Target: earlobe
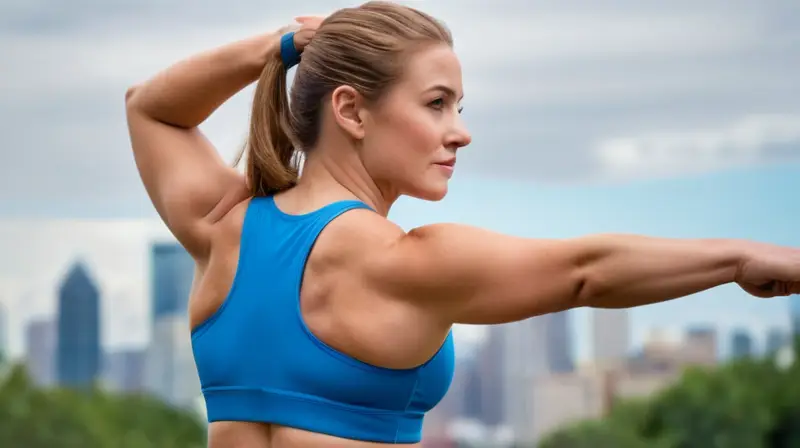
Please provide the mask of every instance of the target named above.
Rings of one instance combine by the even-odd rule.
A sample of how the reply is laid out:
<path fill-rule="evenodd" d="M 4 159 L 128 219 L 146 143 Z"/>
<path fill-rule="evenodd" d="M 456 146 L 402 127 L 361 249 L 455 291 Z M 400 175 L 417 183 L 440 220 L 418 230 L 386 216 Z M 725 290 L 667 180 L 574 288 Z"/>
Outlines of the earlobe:
<path fill-rule="evenodd" d="M 340 86 L 334 90 L 331 96 L 331 103 L 336 123 L 353 138 L 359 140 L 364 137 L 363 121 L 361 120 L 360 111 L 362 108 L 362 99 L 359 93 L 353 88 L 349 86 Z"/>

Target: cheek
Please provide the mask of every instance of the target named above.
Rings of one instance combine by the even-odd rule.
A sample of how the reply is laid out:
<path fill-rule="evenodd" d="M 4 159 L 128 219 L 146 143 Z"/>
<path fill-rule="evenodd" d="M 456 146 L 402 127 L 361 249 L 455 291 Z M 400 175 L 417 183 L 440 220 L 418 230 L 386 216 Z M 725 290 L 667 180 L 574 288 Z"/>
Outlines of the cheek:
<path fill-rule="evenodd" d="M 372 123 L 365 139 L 366 152 L 364 161 L 370 173 L 374 176 L 386 179 L 392 179 L 396 182 L 414 184 L 430 167 L 433 156 L 441 145 L 440 133 L 436 125 L 435 116 L 427 110 L 415 105 L 406 105 L 402 107 L 396 107 L 386 111 Z"/>
<path fill-rule="evenodd" d="M 388 138 L 390 134 L 393 142 L 392 144 L 399 153 L 409 157 L 429 156 L 436 152 L 440 145 L 440 140 L 438 131 L 436 127 L 434 118 L 430 112 L 426 110 L 417 109 L 412 111 L 408 110 L 403 113 L 397 113 L 389 124 L 392 130 L 386 134 Z"/>

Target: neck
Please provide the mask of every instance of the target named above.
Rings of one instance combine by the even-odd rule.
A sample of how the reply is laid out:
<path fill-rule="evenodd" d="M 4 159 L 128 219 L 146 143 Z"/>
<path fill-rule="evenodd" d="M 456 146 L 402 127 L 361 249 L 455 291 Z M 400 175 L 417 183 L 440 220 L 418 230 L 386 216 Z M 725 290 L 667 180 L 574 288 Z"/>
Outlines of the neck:
<path fill-rule="evenodd" d="M 332 157 L 324 151 L 316 150 L 308 156 L 303 167 L 302 174 L 295 189 L 302 191 L 310 197 L 320 198 L 325 201 L 332 200 L 340 200 L 344 198 L 353 198 L 362 201 L 383 216 L 387 216 L 391 207 L 399 196 L 390 188 L 381 188 L 378 183 L 369 176 L 360 160 L 354 155 L 348 158 Z"/>

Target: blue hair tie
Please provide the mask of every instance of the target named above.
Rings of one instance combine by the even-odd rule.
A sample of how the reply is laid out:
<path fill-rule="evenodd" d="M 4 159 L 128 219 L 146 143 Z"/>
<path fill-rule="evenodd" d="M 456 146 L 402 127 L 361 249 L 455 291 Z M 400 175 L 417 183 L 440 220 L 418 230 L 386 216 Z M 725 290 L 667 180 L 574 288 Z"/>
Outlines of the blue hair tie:
<path fill-rule="evenodd" d="M 297 50 L 294 44 L 294 32 L 288 32 L 282 36 L 281 41 L 280 52 L 282 61 L 286 69 L 288 70 L 298 64 L 301 58 L 301 52 Z"/>

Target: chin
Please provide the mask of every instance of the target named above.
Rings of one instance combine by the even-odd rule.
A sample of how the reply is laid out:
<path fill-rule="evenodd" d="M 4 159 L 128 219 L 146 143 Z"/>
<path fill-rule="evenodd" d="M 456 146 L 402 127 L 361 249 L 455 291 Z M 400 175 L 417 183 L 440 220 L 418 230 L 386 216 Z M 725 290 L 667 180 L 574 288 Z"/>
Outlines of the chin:
<path fill-rule="evenodd" d="M 414 193 L 410 193 L 409 195 L 418 199 L 434 202 L 440 201 L 445 198 L 448 192 L 448 188 L 447 183 L 442 184 L 434 186 L 432 185 L 417 189 Z"/>

